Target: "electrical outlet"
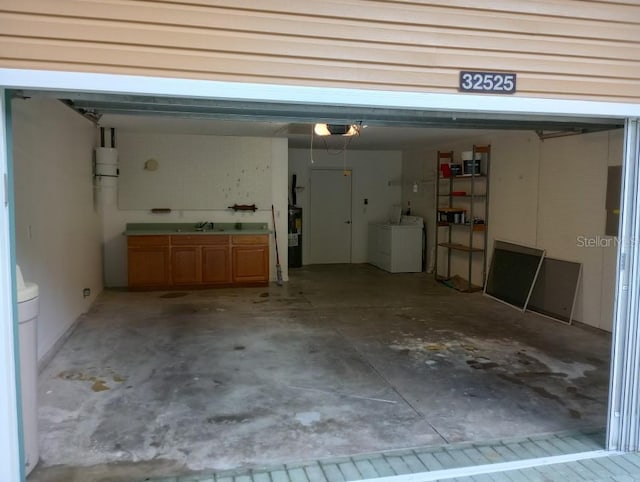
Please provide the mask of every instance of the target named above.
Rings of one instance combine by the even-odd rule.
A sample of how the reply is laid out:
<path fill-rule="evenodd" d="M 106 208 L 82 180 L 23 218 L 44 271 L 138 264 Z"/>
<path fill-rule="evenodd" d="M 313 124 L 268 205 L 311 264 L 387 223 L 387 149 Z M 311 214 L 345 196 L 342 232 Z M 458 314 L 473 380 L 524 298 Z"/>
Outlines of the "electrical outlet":
<path fill-rule="evenodd" d="M 90 296 L 91 292 L 90 288 L 84 288 L 83 291 L 83 297 L 85 298 Z"/>

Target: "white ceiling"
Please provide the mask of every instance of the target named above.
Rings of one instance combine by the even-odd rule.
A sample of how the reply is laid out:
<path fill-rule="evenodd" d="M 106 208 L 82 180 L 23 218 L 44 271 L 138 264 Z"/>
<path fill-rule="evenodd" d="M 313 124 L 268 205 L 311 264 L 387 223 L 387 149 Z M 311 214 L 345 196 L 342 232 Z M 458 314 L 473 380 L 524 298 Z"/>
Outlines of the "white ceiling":
<path fill-rule="evenodd" d="M 186 118 L 159 116 L 104 114 L 100 120 L 99 126 L 130 132 L 151 132 L 173 134 L 183 134 L 288 138 L 290 148 L 309 148 L 311 140 L 312 124 L 280 122 Z M 486 132 L 476 129 L 456 129 L 412 127 L 368 126 L 363 128 L 360 136 L 349 139 L 339 136 L 321 138 L 314 136 L 314 147 L 325 147 L 325 141 L 330 148 L 337 148 L 342 146 L 345 140 L 349 140 L 349 149 L 370 150 L 393 150 L 414 149 Z"/>

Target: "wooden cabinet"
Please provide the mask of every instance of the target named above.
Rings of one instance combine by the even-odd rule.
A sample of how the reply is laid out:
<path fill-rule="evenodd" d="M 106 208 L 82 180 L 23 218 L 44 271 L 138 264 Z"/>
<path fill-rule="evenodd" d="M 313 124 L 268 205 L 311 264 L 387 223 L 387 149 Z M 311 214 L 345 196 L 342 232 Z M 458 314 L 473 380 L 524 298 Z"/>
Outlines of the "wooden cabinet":
<path fill-rule="evenodd" d="M 129 264 L 129 288 L 206 287 L 253 284 L 251 285 L 265 284 L 269 283 L 269 235 L 193 235 L 186 234 L 166 236 L 129 236 L 128 244 Z"/>
<path fill-rule="evenodd" d="M 201 248 L 194 246 L 178 246 L 171 249 L 171 280 L 173 285 L 190 285 L 199 284 L 202 278 L 201 259 Z"/>
<path fill-rule="evenodd" d="M 208 284 L 227 284 L 231 282 L 231 264 L 228 246 L 206 246 L 202 248 L 202 282 Z"/>
<path fill-rule="evenodd" d="M 201 254 L 202 283 L 209 285 L 227 285 L 232 282 L 230 244 L 230 236 L 226 235 L 206 235 L 202 241 Z"/>
<path fill-rule="evenodd" d="M 171 269 L 170 264 L 170 241 L 168 236 L 128 236 L 128 282 L 129 286 L 142 288 L 154 288 L 167 286 L 170 282 Z"/>
<path fill-rule="evenodd" d="M 232 270 L 233 282 L 237 284 L 252 284 L 267 283 L 269 279 L 269 256 L 268 235 L 244 235 L 242 236 L 232 236 Z"/>
<path fill-rule="evenodd" d="M 171 278 L 172 284 L 178 286 L 213 285 L 230 284 L 232 280 L 230 269 L 230 248 L 228 235 L 173 235 L 171 239 Z"/>

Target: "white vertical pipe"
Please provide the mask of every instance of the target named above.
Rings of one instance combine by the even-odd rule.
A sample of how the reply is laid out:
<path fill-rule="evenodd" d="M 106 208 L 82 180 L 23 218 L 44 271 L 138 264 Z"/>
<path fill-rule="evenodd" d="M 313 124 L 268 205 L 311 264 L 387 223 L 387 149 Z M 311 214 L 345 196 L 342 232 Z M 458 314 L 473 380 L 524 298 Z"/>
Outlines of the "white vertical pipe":
<path fill-rule="evenodd" d="M 640 125 L 637 119 L 627 119 L 625 129 L 625 138 L 618 252 L 618 263 L 612 351 L 612 360 L 608 419 L 607 448 L 611 450 L 636 451 L 640 446 L 640 431 L 638 426 L 640 409 L 640 224 L 638 220 L 640 216 L 640 200 L 637 189 L 640 185 Z"/>
<path fill-rule="evenodd" d="M 19 409 L 16 373 L 16 359 L 15 344 L 17 327 L 15 323 L 15 302 L 14 267 L 11 237 L 11 222 L 12 214 L 11 185 L 12 181 L 10 176 L 8 150 L 9 146 L 7 106 L 4 89 L 0 89 L 0 428 L 0 481 L 20 481 L 24 476 L 20 462 L 20 439 L 17 413 Z"/>

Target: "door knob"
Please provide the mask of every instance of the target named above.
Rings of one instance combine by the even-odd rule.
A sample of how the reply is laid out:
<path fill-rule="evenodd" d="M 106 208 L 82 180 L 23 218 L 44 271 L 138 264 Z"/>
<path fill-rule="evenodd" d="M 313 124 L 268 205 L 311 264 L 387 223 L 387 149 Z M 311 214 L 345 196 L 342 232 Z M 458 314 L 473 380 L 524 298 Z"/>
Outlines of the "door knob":
<path fill-rule="evenodd" d="M 351 222 L 352 221 L 348 220 L 343 223 L 347 224 L 351 224 Z"/>

